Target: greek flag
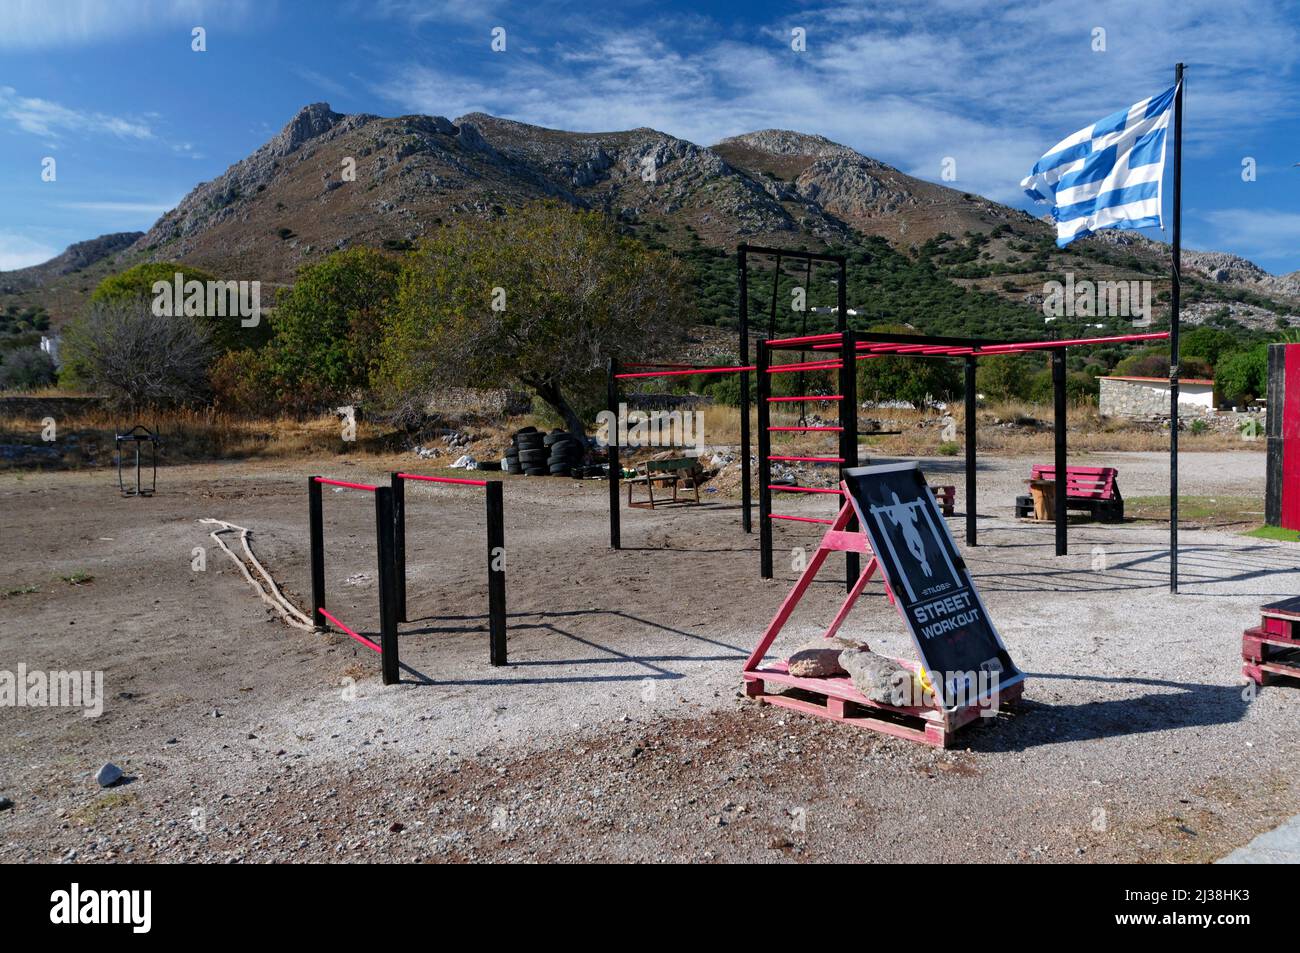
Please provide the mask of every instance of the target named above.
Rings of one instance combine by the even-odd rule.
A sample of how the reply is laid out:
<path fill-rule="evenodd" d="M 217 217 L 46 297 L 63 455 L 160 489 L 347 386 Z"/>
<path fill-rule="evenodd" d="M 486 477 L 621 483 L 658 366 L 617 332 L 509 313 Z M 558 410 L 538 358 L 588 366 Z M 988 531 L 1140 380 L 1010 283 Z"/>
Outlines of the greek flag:
<path fill-rule="evenodd" d="M 1090 125 L 1061 141 L 1041 158 L 1021 184 L 1029 196 L 1039 202 L 1053 204 L 1052 215 L 1057 224 L 1059 248 L 1102 229 L 1135 229 L 1163 225 L 1161 191 L 1167 133 L 1175 103 L 1176 86 Z"/>

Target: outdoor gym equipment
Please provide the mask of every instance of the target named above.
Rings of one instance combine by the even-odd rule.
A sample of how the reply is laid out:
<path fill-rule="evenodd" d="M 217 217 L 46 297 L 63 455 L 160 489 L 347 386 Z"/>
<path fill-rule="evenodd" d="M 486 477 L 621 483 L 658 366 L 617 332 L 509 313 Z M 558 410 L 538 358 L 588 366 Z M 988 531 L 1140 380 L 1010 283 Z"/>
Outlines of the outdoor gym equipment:
<path fill-rule="evenodd" d="M 437 484 L 482 487 L 485 492 L 485 505 L 490 655 L 490 665 L 497 666 L 507 665 L 506 585 L 505 568 L 503 483 L 497 481 L 429 476 L 394 471 L 391 475 L 391 487 L 394 506 L 395 541 L 398 612 L 400 621 L 407 622 L 406 533 L 406 480 Z"/>
<path fill-rule="evenodd" d="M 1024 676 L 1013 663 L 990 618 L 934 498 L 915 462 L 849 469 L 838 491 L 844 498 L 815 553 L 742 668 L 745 695 L 760 701 L 938 747 L 947 747 L 955 730 L 1023 694 Z M 791 675 L 784 660 L 764 665 L 764 658 L 832 551 L 870 557 L 823 636 L 834 638 L 872 577 L 880 570 L 885 595 L 904 619 L 921 662 L 893 660 L 913 674 L 913 685 L 896 706 L 868 698 L 847 675 L 815 678 Z M 784 693 L 792 688 L 822 699 L 822 703 Z M 864 524 L 863 532 L 849 529 L 856 520 Z M 769 682 L 779 686 L 777 691 L 768 691 Z"/>
<path fill-rule="evenodd" d="M 125 497 L 150 497 L 156 492 L 157 459 L 159 436 L 141 424 L 136 424 L 128 432 L 115 434 L 115 442 L 118 482 L 121 494 Z M 135 451 L 135 484 L 133 488 L 125 483 L 123 477 L 123 444 L 134 443 Z M 146 490 L 142 484 L 142 474 L 141 447 L 146 444 L 150 447 L 151 481 L 149 486 Z"/>
<path fill-rule="evenodd" d="M 399 599 L 396 557 L 393 493 L 391 488 L 313 476 L 308 478 L 312 601 L 312 623 L 319 628 L 326 628 L 326 620 L 351 638 L 380 655 L 383 683 L 387 685 L 399 683 L 398 621 Z M 379 644 L 361 635 L 326 609 L 322 485 L 373 493 L 375 502 L 380 626 Z"/>

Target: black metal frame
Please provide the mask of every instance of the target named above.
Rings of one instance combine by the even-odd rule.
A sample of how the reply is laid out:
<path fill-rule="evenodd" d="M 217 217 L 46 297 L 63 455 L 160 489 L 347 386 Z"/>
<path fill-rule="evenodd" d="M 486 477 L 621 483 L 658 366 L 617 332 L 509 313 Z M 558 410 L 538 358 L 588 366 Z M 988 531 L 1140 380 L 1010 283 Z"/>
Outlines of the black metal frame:
<path fill-rule="evenodd" d="M 380 626 L 380 652 L 383 685 L 398 684 L 400 664 L 398 642 L 398 576 L 396 564 L 395 530 L 393 492 L 391 488 L 381 486 L 374 489 L 378 559 L 378 575 Z M 312 596 L 312 622 L 319 629 L 327 628 L 328 621 L 321 611 L 325 608 L 325 583 L 322 485 L 319 476 L 310 476 L 308 480 L 309 496 L 310 558 Z"/>
<path fill-rule="evenodd" d="M 128 432 L 115 434 L 115 446 L 117 461 L 117 472 L 119 489 L 123 497 L 150 497 L 156 493 L 157 461 L 160 438 L 158 434 L 141 424 L 136 424 Z M 128 441 L 135 442 L 135 488 L 131 489 L 124 483 L 122 468 L 123 444 Z M 152 478 L 150 488 L 146 490 L 142 487 L 141 469 L 141 446 L 145 443 L 149 443 L 151 451 Z"/>
<path fill-rule="evenodd" d="M 503 485 L 501 481 L 487 481 L 484 487 L 486 527 L 490 665 L 503 666 L 508 664 L 505 561 L 504 546 L 504 518 Z M 401 622 L 408 622 L 406 590 L 406 526 L 405 479 L 400 472 L 392 472 L 390 476 L 393 505 L 393 517 L 396 599 L 398 617 Z"/>

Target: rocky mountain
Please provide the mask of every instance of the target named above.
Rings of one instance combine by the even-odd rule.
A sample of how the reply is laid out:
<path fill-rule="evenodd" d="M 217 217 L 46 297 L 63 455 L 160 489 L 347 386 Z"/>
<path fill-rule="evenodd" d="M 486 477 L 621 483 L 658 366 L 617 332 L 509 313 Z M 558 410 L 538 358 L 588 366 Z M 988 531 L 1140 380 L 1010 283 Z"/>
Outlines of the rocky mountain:
<path fill-rule="evenodd" d="M 553 130 L 478 113 L 460 117 L 343 115 L 320 102 L 303 108 L 274 138 L 209 182 L 200 184 L 145 234 L 126 233 L 77 244 L 50 263 L 0 275 L 0 303 L 44 304 L 57 322 L 73 315 L 102 275 L 142 260 L 180 260 L 228 277 L 255 279 L 272 285 L 290 282 L 299 267 L 352 244 L 404 249 L 451 217 L 493 215 L 526 201 L 547 198 L 616 215 L 630 233 L 672 249 L 733 248 L 739 241 L 814 248 L 874 236 L 909 254 L 940 236 L 951 236 L 947 278 L 1031 304 L 1044 276 L 1075 269 L 1083 277 L 1107 268 L 1106 277 L 1158 276 L 1168 249 L 1129 232 L 1081 242 L 1063 254 L 1050 248 L 1051 227 L 1036 218 L 978 196 L 917 179 L 823 137 L 782 130 L 755 131 L 705 147 L 647 128 L 593 134 Z M 1208 284 L 1300 303 L 1300 276 L 1272 277 L 1244 259 L 1218 253 L 1185 253 L 1185 265 Z"/>

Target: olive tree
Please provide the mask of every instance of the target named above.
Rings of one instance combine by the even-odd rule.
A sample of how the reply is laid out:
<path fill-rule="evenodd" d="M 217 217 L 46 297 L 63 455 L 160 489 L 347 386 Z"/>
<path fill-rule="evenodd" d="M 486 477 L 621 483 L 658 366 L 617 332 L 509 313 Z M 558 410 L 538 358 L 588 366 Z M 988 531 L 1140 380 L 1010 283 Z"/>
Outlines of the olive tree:
<path fill-rule="evenodd" d="M 680 263 L 621 235 L 608 217 L 547 202 L 530 205 L 488 221 L 465 221 L 443 228 L 424 242 L 404 267 L 395 316 L 385 340 L 384 379 L 406 397 L 439 384 L 478 387 L 524 385 L 555 410 L 570 431 L 580 436 L 585 429 L 580 408 L 592 406 L 603 385 L 607 357 L 649 353 L 681 336 L 695 313 L 687 275 Z"/>

